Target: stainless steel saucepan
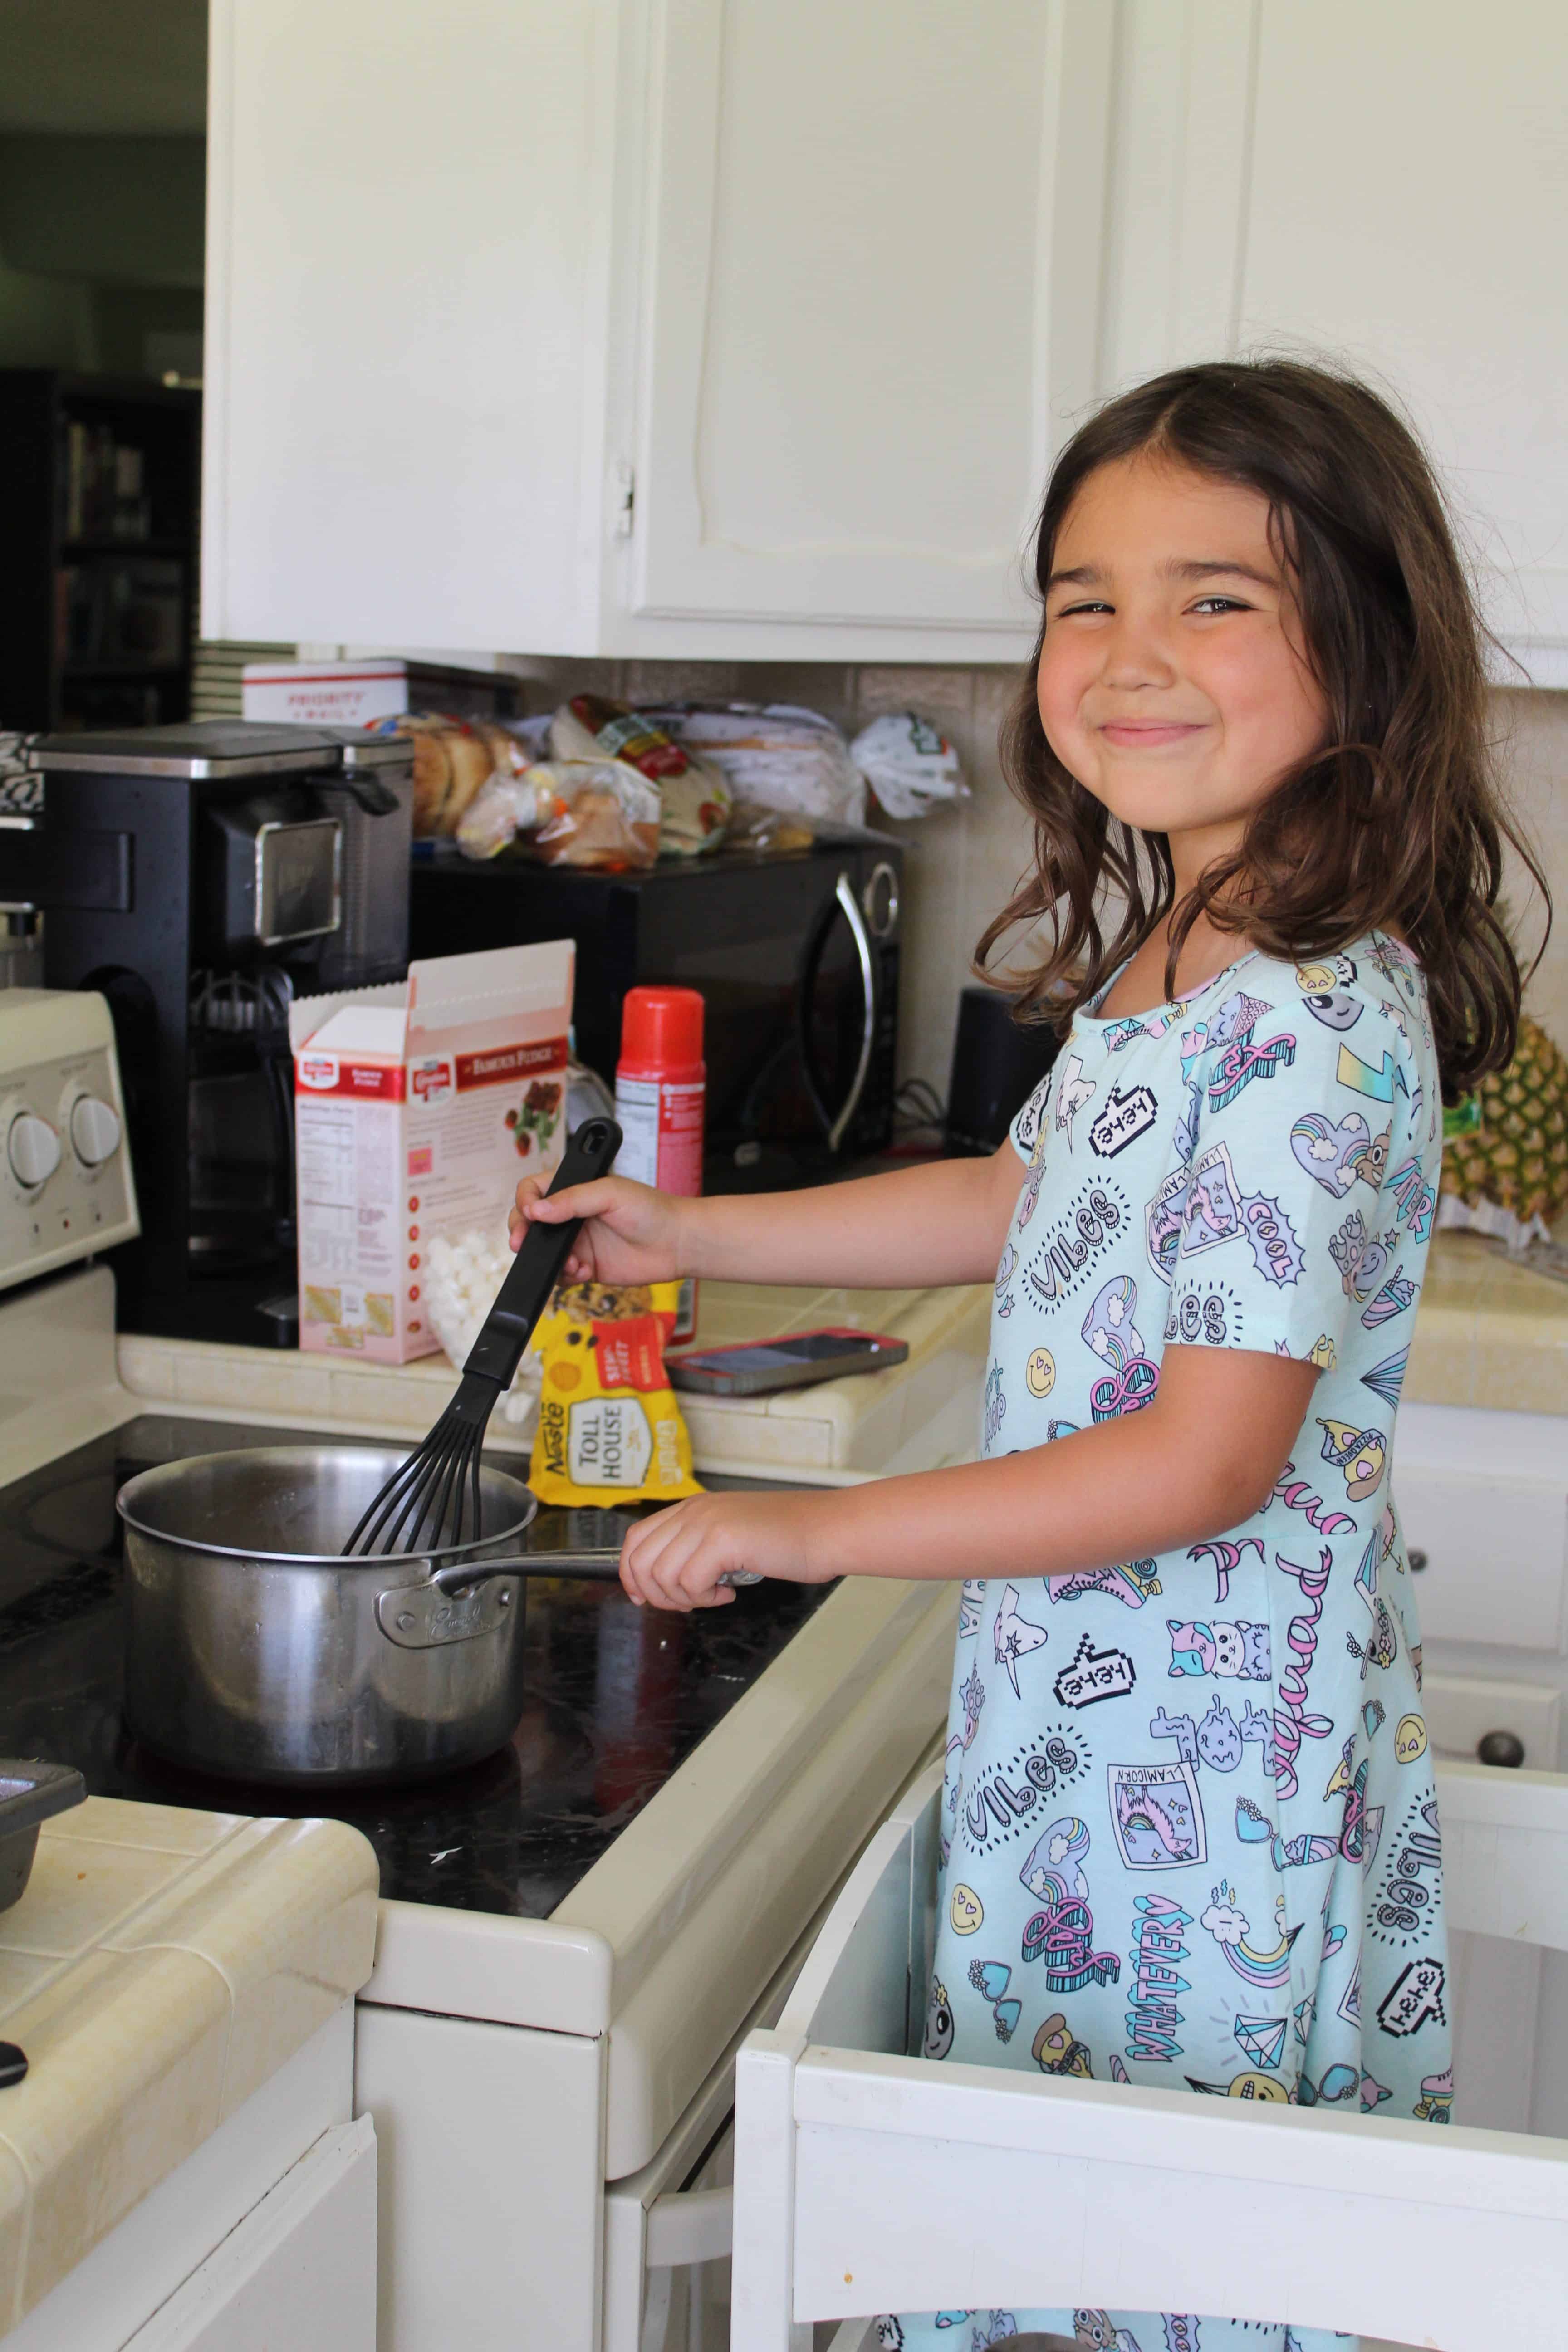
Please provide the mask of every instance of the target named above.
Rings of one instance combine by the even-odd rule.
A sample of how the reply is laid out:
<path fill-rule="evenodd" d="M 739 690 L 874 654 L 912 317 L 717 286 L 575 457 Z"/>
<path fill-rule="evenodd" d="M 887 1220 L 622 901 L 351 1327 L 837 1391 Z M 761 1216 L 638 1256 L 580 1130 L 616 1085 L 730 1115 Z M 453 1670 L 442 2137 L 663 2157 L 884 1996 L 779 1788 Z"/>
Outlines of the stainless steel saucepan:
<path fill-rule="evenodd" d="M 116 1497 L 125 1531 L 127 1637 L 125 1709 L 132 1730 L 150 1748 L 185 1766 L 226 1778 L 297 1783 L 413 1780 L 455 1769 L 490 1754 L 508 1740 L 523 1711 L 526 1578 L 540 1575 L 616 1579 L 617 1549 L 519 1553 L 538 1501 L 521 1482 L 487 1466 L 481 1473 L 485 1540 L 453 1548 L 371 1559 L 344 1557 L 337 1548 L 405 1456 L 400 1449 L 325 1444 L 238 1450 L 171 1462 L 132 1477 Z"/>

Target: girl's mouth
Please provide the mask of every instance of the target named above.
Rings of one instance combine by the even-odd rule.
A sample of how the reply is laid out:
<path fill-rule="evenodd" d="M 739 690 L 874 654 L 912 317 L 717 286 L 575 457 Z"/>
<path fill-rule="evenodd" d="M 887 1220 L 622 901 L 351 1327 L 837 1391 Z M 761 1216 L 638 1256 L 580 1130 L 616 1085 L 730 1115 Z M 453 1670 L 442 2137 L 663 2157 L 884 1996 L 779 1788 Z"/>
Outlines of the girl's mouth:
<path fill-rule="evenodd" d="M 1118 720 L 1104 723 L 1099 730 L 1103 739 L 1117 748 L 1137 749 L 1155 749 L 1186 741 L 1205 730 L 1198 723 L 1155 721 Z"/>

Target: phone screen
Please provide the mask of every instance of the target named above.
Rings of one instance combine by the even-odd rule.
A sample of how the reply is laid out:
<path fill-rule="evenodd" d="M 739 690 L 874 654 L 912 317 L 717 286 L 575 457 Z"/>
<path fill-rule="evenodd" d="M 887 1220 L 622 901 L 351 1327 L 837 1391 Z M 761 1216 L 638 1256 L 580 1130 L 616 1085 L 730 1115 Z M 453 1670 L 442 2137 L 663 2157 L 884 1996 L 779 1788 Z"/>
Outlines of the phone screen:
<path fill-rule="evenodd" d="M 727 1372 L 744 1373 L 770 1370 L 805 1361 L 819 1361 L 865 1354 L 874 1344 L 866 1336 L 819 1333 L 763 1345 L 728 1349 L 708 1354 L 697 1350 L 685 1361 Z"/>

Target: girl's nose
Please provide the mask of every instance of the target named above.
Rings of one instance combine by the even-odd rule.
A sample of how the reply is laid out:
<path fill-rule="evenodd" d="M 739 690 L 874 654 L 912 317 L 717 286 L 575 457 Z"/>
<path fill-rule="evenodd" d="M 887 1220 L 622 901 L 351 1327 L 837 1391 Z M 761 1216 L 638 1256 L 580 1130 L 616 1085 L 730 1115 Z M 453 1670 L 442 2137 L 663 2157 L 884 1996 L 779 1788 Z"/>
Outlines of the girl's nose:
<path fill-rule="evenodd" d="M 1102 641 L 1104 652 L 1102 677 L 1106 685 L 1123 689 L 1149 687 L 1166 688 L 1174 682 L 1178 672 L 1159 630 L 1132 614 L 1119 610 L 1108 636 Z"/>

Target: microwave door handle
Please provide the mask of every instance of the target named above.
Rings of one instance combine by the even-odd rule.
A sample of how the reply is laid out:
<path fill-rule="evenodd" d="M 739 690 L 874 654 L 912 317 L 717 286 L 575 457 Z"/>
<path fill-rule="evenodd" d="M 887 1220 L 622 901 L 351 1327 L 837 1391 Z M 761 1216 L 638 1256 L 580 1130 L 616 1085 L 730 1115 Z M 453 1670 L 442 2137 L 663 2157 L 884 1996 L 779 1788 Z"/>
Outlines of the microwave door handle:
<path fill-rule="evenodd" d="M 802 1062 L 808 1091 L 826 1135 L 829 1150 L 836 1154 L 840 1149 L 861 1102 L 870 1068 L 877 1027 L 877 991 L 875 961 L 868 930 L 847 872 L 839 871 L 833 896 L 809 943 L 801 975 L 799 999 L 799 1033 Z M 855 945 L 862 988 L 862 1034 L 856 1070 L 843 1103 L 835 1115 L 826 1105 L 811 1041 L 811 1003 L 835 910 L 843 912 Z"/>

